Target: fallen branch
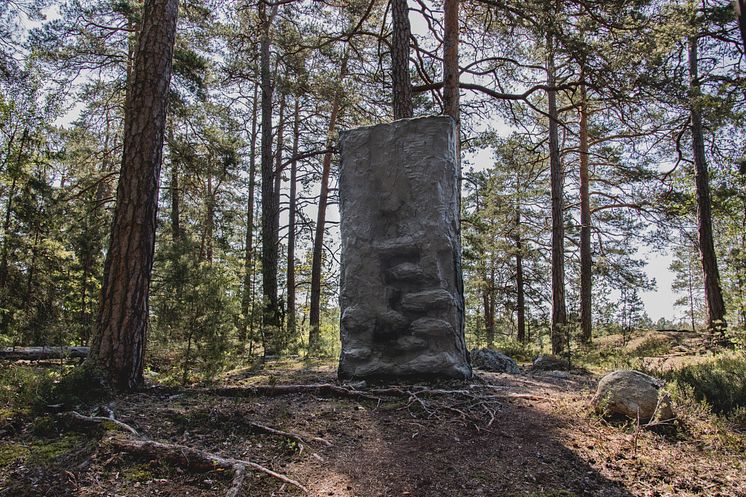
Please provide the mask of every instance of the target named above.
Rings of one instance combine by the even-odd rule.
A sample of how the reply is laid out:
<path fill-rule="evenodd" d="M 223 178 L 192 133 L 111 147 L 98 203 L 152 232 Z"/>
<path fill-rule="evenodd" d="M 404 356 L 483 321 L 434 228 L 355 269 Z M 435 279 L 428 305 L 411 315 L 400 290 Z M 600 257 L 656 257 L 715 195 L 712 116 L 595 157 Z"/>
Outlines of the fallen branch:
<path fill-rule="evenodd" d="M 55 347 L 50 347 L 45 346 L 41 347 L 10 347 L 0 349 L 0 360 L 47 360 L 56 359 L 83 358 L 87 357 L 89 352 L 89 347 L 69 347 L 65 346 Z"/>
<path fill-rule="evenodd" d="M 309 441 L 313 441 L 321 443 L 331 448 L 332 443 L 325 439 L 318 437 L 306 436 L 273 428 L 268 426 L 253 422 L 246 422 L 247 425 L 259 431 L 295 440 L 300 443 L 309 443 Z"/>
<path fill-rule="evenodd" d="M 119 437 L 111 437 L 108 442 L 115 449 L 132 454 L 148 457 L 152 459 L 165 460 L 184 468 L 204 471 L 217 469 L 221 469 L 234 472 L 231 486 L 226 494 L 227 497 L 233 497 L 238 496 L 248 467 L 298 488 L 307 493 L 307 489 L 297 481 L 254 462 L 219 456 L 215 454 L 183 445 L 157 442 L 150 440 L 135 440 Z"/>
<path fill-rule="evenodd" d="M 127 424 L 115 419 L 101 416 L 86 416 L 74 411 L 70 411 L 59 414 L 60 419 L 69 427 L 101 427 L 101 426 L 114 428 L 128 432 L 138 437 L 140 436 L 136 430 Z"/>

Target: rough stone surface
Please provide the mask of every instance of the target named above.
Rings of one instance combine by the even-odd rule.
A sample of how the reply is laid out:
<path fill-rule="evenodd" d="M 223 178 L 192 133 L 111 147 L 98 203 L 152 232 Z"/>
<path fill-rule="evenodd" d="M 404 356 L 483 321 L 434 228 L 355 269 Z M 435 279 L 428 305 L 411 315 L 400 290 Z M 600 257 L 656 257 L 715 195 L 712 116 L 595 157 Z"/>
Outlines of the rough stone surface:
<path fill-rule="evenodd" d="M 458 177 L 460 173 L 455 154 L 455 126 L 452 118 L 442 116 L 405 120 L 343 132 L 340 139 L 342 158 L 339 181 L 342 255 L 340 302 L 342 348 L 339 370 L 340 378 L 364 378 L 429 377 L 470 378 L 471 372 L 464 340 L 463 287 L 460 262 Z"/>
<path fill-rule="evenodd" d="M 496 372 L 502 372 L 514 374 L 520 373 L 516 361 L 506 355 L 491 349 L 473 349 L 470 353 L 472 365 L 473 367 L 487 371 Z"/>
<path fill-rule="evenodd" d="M 539 355 L 533 360 L 532 367 L 535 370 L 545 371 L 562 370 L 566 370 L 570 368 L 567 360 L 553 355 Z"/>
<path fill-rule="evenodd" d="M 647 422 L 653 419 L 664 420 L 673 418 L 669 396 L 660 390 L 663 382 L 655 378 L 640 372 L 632 370 L 619 370 L 608 374 L 601 379 L 598 385 L 596 393 L 592 400 L 593 405 L 606 413 L 626 416 L 633 419 L 637 419 L 638 411 L 641 422 Z"/>

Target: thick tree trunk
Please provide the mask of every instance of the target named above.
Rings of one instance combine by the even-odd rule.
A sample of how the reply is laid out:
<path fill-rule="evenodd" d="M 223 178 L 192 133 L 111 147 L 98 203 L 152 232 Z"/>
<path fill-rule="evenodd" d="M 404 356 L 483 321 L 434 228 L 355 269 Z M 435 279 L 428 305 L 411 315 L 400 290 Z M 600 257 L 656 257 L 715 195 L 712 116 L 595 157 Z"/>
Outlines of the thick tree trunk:
<path fill-rule="evenodd" d="M 259 14 L 263 29 L 261 42 L 260 65 L 262 95 L 261 100 L 262 115 L 261 124 L 262 205 L 262 253 L 263 321 L 262 333 L 265 356 L 278 355 L 275 338 L 280 328 L 280 316 L 277 275 L 278 269 L 278 234 L 275 228 L 275 214 L 279 200 L 275 198 L 274 181 L 274 169 L 272 149 L 272 95 L 273 91 L 270 73 L 270 42 L 269 35 L 271 16 L 267 15 L 265 2 L 259 2 Z"/>
<path fill-rule="evenodd" d="M 408 14 L 409 10 L 407 0 L 391 0 L 391 5 L 393 24 L 392 61 L 393 119 L 411 118 L 413 114 L 412 92 L 409 69 L 410 42 L 411 30 Z"/>
<path fill-rule="evenodd" d="M 585 343 L 590 343 L 592 339 L 592 265 L 591 242 L 591 223 L 590 196 L 588 128 L 588 109 L 586 91 L 581 69 L 579 124 L 580 128 L 579 156 L 580 168 L 579 174 L 580 180 L 580 218 L 581 222 L 580 235 L 580 300 L 581 340 Z"/>
<path fill-rule="evenodd" d="M 110 242 L 105 264 L 101 302 L 89 362 L 102 370 L 111 384 L 119 390 L 131 390 L 141 384 L 148 323 L 148 298 L 155 242 L 157 204 L 162 152 L 178 7 L 178 0 L 145 0 L 142 27 L 139 37 L 132 77 L 131 92 L 127 95 L 122 162 Z"/>
<path fill-rule="evenodd" d="M 558 124 L 558 115 L 556 99 L 556 91 L 548 89 L 549 142 L 551 194 L 552 236 L 551 266 L 552 270 L 552 315 L 551 332 L 552 354 L 560 354 L 564 349 L 567 317 L 566 316 L 564 280 L 564 232 L 563 209 L 563 178 L 559 147 Z M 547 35 L 548 50 L 547 71 L 547 84 L 549 88 L 555 87 L 555 67 L 552 35 Z"/>
<path fill-rule="evenodd" d="M 444 0 L 444 25 L 443 44 L 444 48 L 443 59 L 443 94 L 444 114 L 451 116 L 456 120 L 457 126 L 457 130 L 460 129 L 459 84 L 458 50 L 459 40 L 459 0 Z"/>
<path fill-rule="evenodd" d="M 247 219 L 246 223 L 243 284 L 241 306 L 243 321 L 240 328 L 239 341 L 240 352 L 244 350 L 246 339 L 253 339 L 249 335 L 250 324 L 253 320 L 251 309 L 252 293 L 252 280 L 254 269 L 253 261 L 254 253 L 253 239 L 254 219 L 255 184 L 256 172 L 256 153 L 258 109 L 258 93 L 259 85 L 255 85 L 252 103 L 252 121 L 250 143 L 248 195 L 246 213 Z"/>
<path fill-rule="evenodd" d="M 286 275 L 287 291 L 287 334 L 291 339 L 296 336 L 296 312 L 295 269 L 295 229 L 297 185 L 297 162 L 296 158 L 298 154 L 300 127 L 300 99 L 296 95 L 294 109 L 293 141 L 292 150 L 292 161 L 290 165 L 290 181 L 289 202 L 288 225 L 287 273 Z"/>
<path fill-rule="evenodd" d="M 710 332 L 724 335 L 727 324 L 725 320 L 725 307 L 721 290 L 717 260 L 714 246 L 708 169 L 706 161 L 701 110 L 701 93 L 698 75 L 698 59 L 697 38 L 692 36 L 689 40 L 689 54 L 691 127 L 697 203 L 698 242 L 704 279 L 705 300 L 707 307 L 707 327 Z"/>
<path fill-rule="evenodd" d="M 322 166 L 321 189 L 320 193 L 312 257 L 312 267 L 310 297 L 309 326 L 309 354 L 313 355 L 319 352 L 320 340 L 320 313 L 321 291 L 321 277 L 323 257 L 326 213 L 329 191 L 329 180 L 332 157 L 330 150 L 339 112 L 342 90 L 338 89 L 333 100 L 326 142 L 327 151 L 324 155 Z M 343 82 L 347 72 L 348 54 L 346 50 L 341 63 L 339 82 Z"/>

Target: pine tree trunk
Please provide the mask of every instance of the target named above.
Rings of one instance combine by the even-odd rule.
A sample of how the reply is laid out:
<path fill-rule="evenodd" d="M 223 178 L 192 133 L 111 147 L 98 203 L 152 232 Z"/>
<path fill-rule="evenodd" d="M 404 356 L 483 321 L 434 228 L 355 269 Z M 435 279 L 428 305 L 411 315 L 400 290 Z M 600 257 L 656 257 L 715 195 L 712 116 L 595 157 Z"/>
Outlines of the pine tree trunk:
<path fill-rule="evenodd" d="M 551 89 L 555 86 L 555 67 L 552 35 L 547 35 L 548 51 L 547 71 L 548 99 L 550 173 L 551 189 L 552 235 L 551 265 L 552 277 L 552 315 L 551 332 L 552 354 L 560 354 L 564 349 L 567 317 L 566 316 L 564 280 L 564 232 L 563 209 L 563 178 L 559 147 L 558 124 L 558 115 L 556 99 L 556 91 Z"/>
<path fill-rule="evenodd" d="M 267 15 L 265 2 L 259 2 L 259 14 L 263 29 L 260 49 L 261 97 L 262 116 L 261 121 L 262 212 L 262 254 L 263 322 L 262 333 L 265 356 L 278 355 L 275 338 L 280 328 L 280 318 L 277 275 L 278 271 L 278 234 L 275 228 L 275 217 L 278 201 L 275 197 L 274 182 L 274 169 L 272 149 L 272 95 L 273 91 L 270 73 L 270 42 L 269 35 L 271 16 Z"/>
<path fill-rule="evenodd" d="M 321 277 L 323 258 L 325 224 L 329 190 L 329 180 L 332 158 L 332 154 L 330 150 L 339 112 L 342 89 L 338 89 L 333 100 L 326 142 L 327 151 L 324 155 L 322 166 L 321 189 L 320 193 L 312 257 L 312 267 L 310 297 L 309 326 L 309 354 L 313 355 L 319 353 L 320 341 L 320 313 L 321 291 Z M 346 50 L 341 63 L 339 82 L 343 81 L 347 73 L 348 54 Z"/>
<path fill-rule="evenodd" d="M 286 277 L 287 287 L 287 329 L 288 335 L 291 339 L 296 336 L 296 312 L 295 269 L 295 230 L 297 183 L 297 162 L 296 158 L 298 154 L 300 129 L 300 99 L 296 95 L 294 109 L 293 141 L 292 150 L 292 161 L 290 165 L 290 181 L 289 202 L 288 225 L 287 273 Z"/>
<path fill-rule="evenodd" d="M 394 119 L 411 118 L 413 114 L 412 92 L 409 69 L 410 41 L 411 29 L 408 14 L 409 10 L 407 0 L 391 0 L 391 5 L 393 24 L 392 63 L 393 111 Z"/>
<path fill-rule="evenodd" d="M 491 273 L 492 277 L 488 276 L 485 268 L 483 295 L 483 303 L 485 326 L 485 334 L 488 348 L 494 348 L 495 332 L 494 294 L 494 268 Z"/>
<path fill-rule="evenodd" d="M 746 54 L 746 0 L 735 0 L 734 4 L 736 11 L 738 24 L 741 36 L 743 47 L 742 47 L 745 54 Z"/>
<path fill-rule="evenodd" d="M 142 26 L 137 47 L 130 88 L 126 103 L 122 166 L 119 181 L 110 242 L 105 264 L 101 302 L 89 362 L 102 370 L 111 384 L 119 390 L 132 390 L 142 383 L 148 320 L 148 297 L 154 253 L 158 191 L 164 134 L 178 7 L 178 0 L 146 0 L 144 4 Z"/>
<path fill-rule="evenodd" d="M 521 221 L 520 208 L 516 208 L 515 219 L 515 226 L 516 232 L 515 236 L 516 260 L 516 274 L 517 304 L 516 308 L 517 314 L 517 340 L 521 343 L 526 343 L 525 306 L 525 287 L 523 269 L 523 245 L 520 231 L 521 225 Z"/>
<path fill-rule="evenodd" d="M 708 169 L 706 161 L 701 110 L 701 93 L 698 75 L 698 59 L 697 38 L 692 36 L 689 40 L 689 52 L 691 127 L 696 188 L 697 208 L 698 242 L 704 279 L 705 300 L 707 307 L 707 325 L 708 331 L 724 335 L 727 324 L 725 320 L 725 307 L 720 285 L 720 280 L 716 255 L 714 246 Z"/>
<path fill-rule="evenodd" d="M 588 345 L 592 339 L 592 265 L 591 242 L 591 223 L 590 196 L 588 128 L 588 109 L 586 91 L 581 68 L 580 101 L 580 124 L 579 156 L 580 168 L 579 174 L 580 180 L 580 218 L 581 222 L 580 235 L 580 300 L 581 340 Z"/>
<path fill-rule="evenodd" d="M 458 130 L 460 129 L 459 84 L 458 50 L 459 40 L 459 0 L 444 0 L 444 25 L 443 44 L 444 48 L 443 59 L 443 96 L 444 114 L 451 116 L 456 120 Z"/>
<path fill-rule="evenodd" d="M 279 264 L 279 238 L 280 216 L 280 196 L 282 180 L 282 162 L 284 147 L 284 136 L 286 96 L 284 92 L 280 92 L 279 111 L 279 116 L 276 134 L 276 148 L 274 156 L 275 161 L 274 170 L 274 186 L 273 232 L 276 234 L 277 245 L 276 246 L 278 266 Z M 277 308 L 278 316 L 278 326 L 275 330 L 274 336 L 269 336 L 265 332 L 265 350 L 269 349 L 274 351 L 275 354 L 279 354 L 287 346 L 287 337 L 283 330 L 284 320 L 284 312 L 282 300 L 278 295 L 278 304 Z M 275 342 L 267 344 L 270 341 Z"/>
<path fill-rule="evenodd" d="M 258 93 L 259 85 L 255 85 L 252 103 L 252 119 L 250 143 L 248 196 L 247 202 L 244 262 L 244 272 L 241 307 L 243 316 L 243 322 L 240 327 L 239 340 L 239 350 L 243 352 L 247 338 L 252 339 L 249 335 L 250 324 L 253 319 L 251 310 L 252 292 L 252 280 L 254 269 L 253 261 L 254 253 L 253 239 L 254 221 L 255 186 L 256 170 L 256 153 L 258 109 Z"/>

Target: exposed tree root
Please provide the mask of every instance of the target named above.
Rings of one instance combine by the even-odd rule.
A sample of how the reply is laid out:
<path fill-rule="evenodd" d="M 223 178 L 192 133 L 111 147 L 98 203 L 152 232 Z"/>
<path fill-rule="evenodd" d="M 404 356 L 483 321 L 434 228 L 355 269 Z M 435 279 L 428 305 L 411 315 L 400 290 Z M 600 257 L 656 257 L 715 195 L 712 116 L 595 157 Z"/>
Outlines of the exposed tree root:
<path fill-rule="evenodd" d="M 157 442 L 150 440 L 136 440 L 120 437 L 112 437 L 107 442 L 117 450 L 154 459 L 165 460 L 182 467 L 189 469 L 205 471 L 219 468 L 233 472 L 234 477 L 226 496 L 233 497 L 238 495 L 244 480 L 247 468 L 253 469 L 307 492 L 306 488 L 298 482 L 288 477 L 256 463 L 222 456 L 183 445 Z"/>
<path fill-rule="evenodd" d="M 233 471 L 233 479 L 225 497 L 236 497 L 240 494 L 246 475 L 247 467 L 262 473 L 307 492 L 306 488 L 297 481 L 254 462 L 225 457 L 205 451 L 182 445 L 158 442 L 143 438 L 135 429 L 123 422 L 110 418 L 98 416 L 85 416 L 77 412 L 73 411 L 63 413 L 59 415 L 66 425 L 72 427 L 83 427 L 87 428 L 104 426 L 131 433 L 140 439 L 133 439 L 128 437 L 114 436 L 108 439 L 108 444 L 117 450 L 154 459 L 166 460 L 184 468 L 204 471 L 218 469 Z M 305 441 L 301 436 L 275 429 L 255 423 L 251 423 L 255 428 L 274 434 Z M 311 438 L 311 439 L 331 445 L 327 440 Z"/>
<path fill-rule="evenodd" d="M 85 416 L 75 411 L 70 411 L 59 414 L 59 417 L 66 426 L 74 428 L 79 427 L 91 428 L 105 426 L 128 432 L 138 437 L 141 435 L 132 427 L 118 420 L 111 418 L 99 416 Z"/>

